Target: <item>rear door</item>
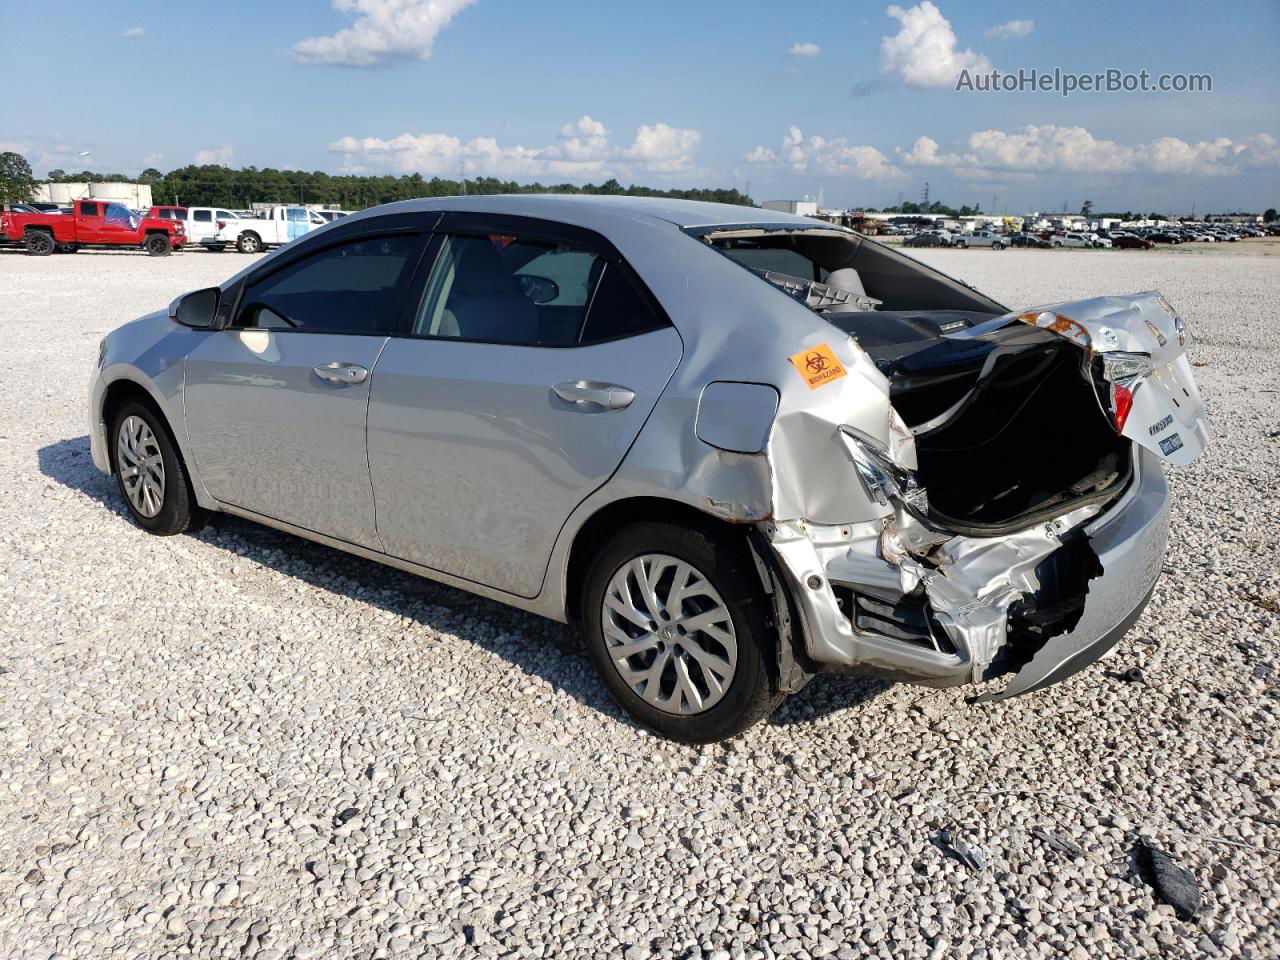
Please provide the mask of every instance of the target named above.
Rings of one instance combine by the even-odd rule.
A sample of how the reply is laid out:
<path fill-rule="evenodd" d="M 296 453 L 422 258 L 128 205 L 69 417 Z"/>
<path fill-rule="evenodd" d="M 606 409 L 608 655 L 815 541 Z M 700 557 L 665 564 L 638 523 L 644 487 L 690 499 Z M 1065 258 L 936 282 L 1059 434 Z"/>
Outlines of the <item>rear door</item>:
<path fill-rule="evenodd" d="M 247 279 L 232 327 L 211 333 L 187 357 L 185 400 L 188 430 L 199 471 L 211 494 L 219 501 L 358 545 L 379 549 L 365 442 L 365 429 L 371 374 L 390 333 L 396 329 L 404 299 L 425 243 L 425 233 L 349 236 L 302 255 L 271 263 L 268 272 Z"/>
<path fill-rule="evenodd" d="M 76 240 L 80 243 L 104 243 L 104 225 L 103 208 L 105 204 L 94 201 L 85 201 L 76 205 L 75 212 Z"/>
<path fill-rule="evenodd" d="M 539 593 L 555 538 L 571 511 L 616 470 L 679 362 L 683 347 L 677 332 L 620 256 L 597 234 L 530 219 L 447 215 L 432 252 L 428 283 L 403 337 L 390 341 L 375 370 L 369 408 L 369 460 L 377 506 L 377 529 L 388 553 L 422 565 L 527 598 Z"/>

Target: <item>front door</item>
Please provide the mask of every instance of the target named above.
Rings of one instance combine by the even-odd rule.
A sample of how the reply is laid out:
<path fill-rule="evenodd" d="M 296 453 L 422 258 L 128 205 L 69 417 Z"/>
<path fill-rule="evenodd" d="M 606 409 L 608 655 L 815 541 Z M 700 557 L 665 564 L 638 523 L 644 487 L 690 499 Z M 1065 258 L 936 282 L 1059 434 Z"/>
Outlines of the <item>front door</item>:
<path fill-rule="evenodd" d="M 364 432 L 372 371 L 391 331 L 395 330 L 402 301 L 421 251 L 421 236 L 403 235 L 350 239 L 289 261 L 261 277 L 249 277 L 232 328 L 212 333 L 187 356 L 185 398 L 188 429 L 198 469 L 210 493 L 219 501 L 352 543 L 378 549 Z"/>
<path fill-rule="evenodd" d="M 555 539 L 569 514 L 616 470 L 675 369 L 682 352 L 681 338 L 617 256 L 594 249 L 587 239 L 566 243 L 550 228 L 519 234 L 499 224 L 486 232 L 445 234 L 409 336 L 390 340 L 375 369 L 369 409 L 368 446 L 380 537 L 388 554 L 527 598 L 539 593 Z"/>

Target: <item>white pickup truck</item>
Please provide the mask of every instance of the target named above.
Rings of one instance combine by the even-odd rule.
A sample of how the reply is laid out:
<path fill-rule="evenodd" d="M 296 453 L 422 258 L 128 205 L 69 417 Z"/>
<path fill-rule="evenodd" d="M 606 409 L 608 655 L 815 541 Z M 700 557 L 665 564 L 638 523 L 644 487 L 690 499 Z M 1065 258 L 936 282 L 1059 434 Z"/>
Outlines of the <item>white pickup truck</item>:
<path fill-rule="evenodd" d="M 976 230 L 976 231 L 955 236 L 952 242 L 955 247 L 965 248 L 970 247 L 990 247 L 995 250 L 1000 250 L 1009 246 L 1008 238 L 989 230 Z"/>
<path fill-rule="evenodd" d="M 329 222 L 318 214 L 302 206 L 279 205 L 269 208 L 257 217 L 249 218 L 234 218 L 223 223 L 219 230 L 218 239 L 223 242 L 233 244 L 242 253 L 257 253 L 269 247 L 287 243 Z"/>

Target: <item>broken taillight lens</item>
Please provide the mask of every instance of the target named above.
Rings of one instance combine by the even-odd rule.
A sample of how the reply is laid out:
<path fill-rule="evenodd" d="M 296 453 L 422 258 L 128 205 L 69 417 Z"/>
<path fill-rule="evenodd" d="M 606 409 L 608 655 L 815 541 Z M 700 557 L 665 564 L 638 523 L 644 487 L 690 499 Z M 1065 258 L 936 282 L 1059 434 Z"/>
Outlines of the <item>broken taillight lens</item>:
<path fill-rule="evenodd" d="M 1110 385 L 1110 403 L 1113 426 L 1117 433 L 1121 433 L 1132 409 L 1134 393 L 1144 379 L 1155 371 L 1151 358 L 1148 354 L 1121 352 L 1102 353 L 1103 377 Z"/>

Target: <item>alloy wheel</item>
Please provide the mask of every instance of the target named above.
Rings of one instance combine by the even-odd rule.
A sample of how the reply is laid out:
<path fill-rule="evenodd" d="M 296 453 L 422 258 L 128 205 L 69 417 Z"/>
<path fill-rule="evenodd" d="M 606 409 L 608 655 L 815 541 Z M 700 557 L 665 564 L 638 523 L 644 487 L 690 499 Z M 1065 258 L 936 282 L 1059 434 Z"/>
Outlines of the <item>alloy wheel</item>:
<path fill-rule="evenodd" d="M 645 702 L 665 712 L 680 715 L 703 713 L 722 699 L 732 683 L 738 659 L 738 644 L 732 617 L 721 596 L 702 573 L 687 562 L 665 554 L 645 554 L 629 561 L 615 572 L 606 591 L 601 616 L 609 661 L 629 688 Z"/>
<path fill-rule="evenodd" d="M 165 490 L 165 472 L 163 458 L 156 436 L 146 421 L 137 416 L 129 416 L 121 423 L 117 440 L 117 467 L 128 499 L 137 512 L 147 518 L 155 517 L 163 507 Z"/>

